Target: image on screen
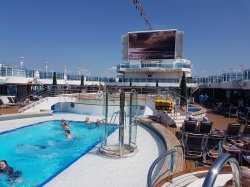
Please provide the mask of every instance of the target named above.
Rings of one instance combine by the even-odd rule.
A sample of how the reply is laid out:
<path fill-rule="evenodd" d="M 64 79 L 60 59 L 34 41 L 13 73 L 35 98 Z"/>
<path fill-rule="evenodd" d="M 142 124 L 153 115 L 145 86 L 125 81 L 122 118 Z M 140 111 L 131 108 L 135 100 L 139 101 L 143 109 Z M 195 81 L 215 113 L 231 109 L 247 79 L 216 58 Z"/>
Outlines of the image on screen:
<path fill-rule="evenodd" d="M 172 31 L 165 31 L 145 32 L 129 33 L 129 43 L 128 54 L 129 60 L 140 60 L 161 59 L 174 59 L 175 57 L 175 43 L 176 31 L 174 30 Z"/>

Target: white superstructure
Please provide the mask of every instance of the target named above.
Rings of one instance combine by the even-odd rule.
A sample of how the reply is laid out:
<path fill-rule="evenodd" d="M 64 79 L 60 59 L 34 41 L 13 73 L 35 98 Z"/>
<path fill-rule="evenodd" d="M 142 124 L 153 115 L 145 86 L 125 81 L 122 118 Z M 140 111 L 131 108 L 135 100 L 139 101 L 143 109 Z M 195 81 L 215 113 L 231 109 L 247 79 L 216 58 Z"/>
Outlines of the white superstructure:
<path fill-rule="evenodd" d="M 179 87 L 179 83 L 184 71 L 186 77 L 189 79 L 192 75 L 192 66 L 190 60 L 184 59 L 183 56 L 183 32 L 176 30 L 156 30 L 152 31 L 148 31 L 130 32 L 122 36 L 122 59 L 128 61 L 117 66 L 117 71 L 120 75 L 119 76 L 119 82 L 128 82 L 134 86 L 146 86 L 148 85 L 153 86 L 154 84 L 158 86 L 166 86 Z M 189 87 L 194 87 L 190 83 Z"/>

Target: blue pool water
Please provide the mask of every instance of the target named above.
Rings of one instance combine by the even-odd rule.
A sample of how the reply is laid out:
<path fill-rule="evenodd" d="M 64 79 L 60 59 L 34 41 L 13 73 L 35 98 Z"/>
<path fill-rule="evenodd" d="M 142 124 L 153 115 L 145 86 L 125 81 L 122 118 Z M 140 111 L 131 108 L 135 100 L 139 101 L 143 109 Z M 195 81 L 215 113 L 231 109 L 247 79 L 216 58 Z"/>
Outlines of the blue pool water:
<path fill-rule="evenodd" d="M 70 165 L 79 158 L 85 154 L 96 145 L 102 141 L 102 130 L 103 126 L 97 128 L 95 124 L 87 125 L 82 122 L 69 121 L 71 134 L 73 139 L 69 141 L 65 136 L 60 121 L 48 121 L 35 124 L 34 125 L 12 131 L 0 133 L 0 143 L 1 147 L 0 152 L 0 160 L 7 160 L 9 165 L 15 169 L 22 171 L 22 177 L 25 183 L 16 183 L 15 187 L 41 186 Z M 0 174 L 0 187 L 9 186 L 9 185 Z M 112 128 L 109 132 L 110 135 L 116 129 Z"/>
<path fill-rule="evenodd" d="M 193 106 L 188 106 L 188 112 L 197 112 L 201 110 L 201 108 Z"/>

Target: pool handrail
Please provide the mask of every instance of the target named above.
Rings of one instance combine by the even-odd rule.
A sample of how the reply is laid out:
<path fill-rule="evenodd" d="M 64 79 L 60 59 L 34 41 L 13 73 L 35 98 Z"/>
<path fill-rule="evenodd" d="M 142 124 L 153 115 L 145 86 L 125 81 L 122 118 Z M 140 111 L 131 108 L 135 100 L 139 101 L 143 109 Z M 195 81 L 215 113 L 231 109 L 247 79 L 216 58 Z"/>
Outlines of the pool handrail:
<path fill-rule="evenodd" d="M 241 174 L 238 162 L 231 154 L 225 153 L 217 159 L 215 161 L 212 165 L 206 177 L 202 186 L 203 187 L 212 187 L 214 184 L 216 180 L 216 179 L 224 165 L 228 162 L 230 163 L 232 170 L 233 178 L 235 179 L 235 183 L 236 187 L 240 187 L 240 184 Z"/>
<path fill-rule="evenodd" d="M 169 156 L 167 155 L 171 154 L 170 164 L 170 168 L 166 170 L 166 172 L 169 171 L 173 172 L 173 167 L 174 163 L 173 158 L 173 153 L 177 151 L 174 149 L 172 149 L 162 154 L 156 159 L 155 160 L 151 165 L 148 172 L 147 179 L 147 187 L 153 187 L 155 183 L 162 175 L 159 175 L 154 181 L 153 183 L 152 179 L 152 175 L 154 170 L 156 166 L 163 158 Z"/>

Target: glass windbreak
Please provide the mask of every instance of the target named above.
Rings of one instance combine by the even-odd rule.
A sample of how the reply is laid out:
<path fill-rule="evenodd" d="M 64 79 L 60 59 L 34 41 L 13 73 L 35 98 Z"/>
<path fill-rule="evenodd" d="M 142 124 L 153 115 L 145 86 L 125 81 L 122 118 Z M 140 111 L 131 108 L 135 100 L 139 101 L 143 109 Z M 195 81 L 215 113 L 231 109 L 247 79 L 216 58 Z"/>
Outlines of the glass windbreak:
<path fill-rule="evenodd" d="M 137 112 L 137 94 L 134 92 L 125 92 L 124 97 L 120 96 L 124 93 L 120 91 L 116 93 L 110 93 L 106 92 L 104 97 L 105 99 L 103 108 L 106 121 L 105 127 L 103 133 L 104 139 L 102 144 L 102 148 L 106 153 L 122 157 L 124 154 L 133 152 L 136 148 L 137 123 L 135 119 Z M 111 127 L 116 130 L 112 135 L 108 137 L 107 133 Z M 124 107 L 123 104 L 121 104 L 124 103 Z"/>

